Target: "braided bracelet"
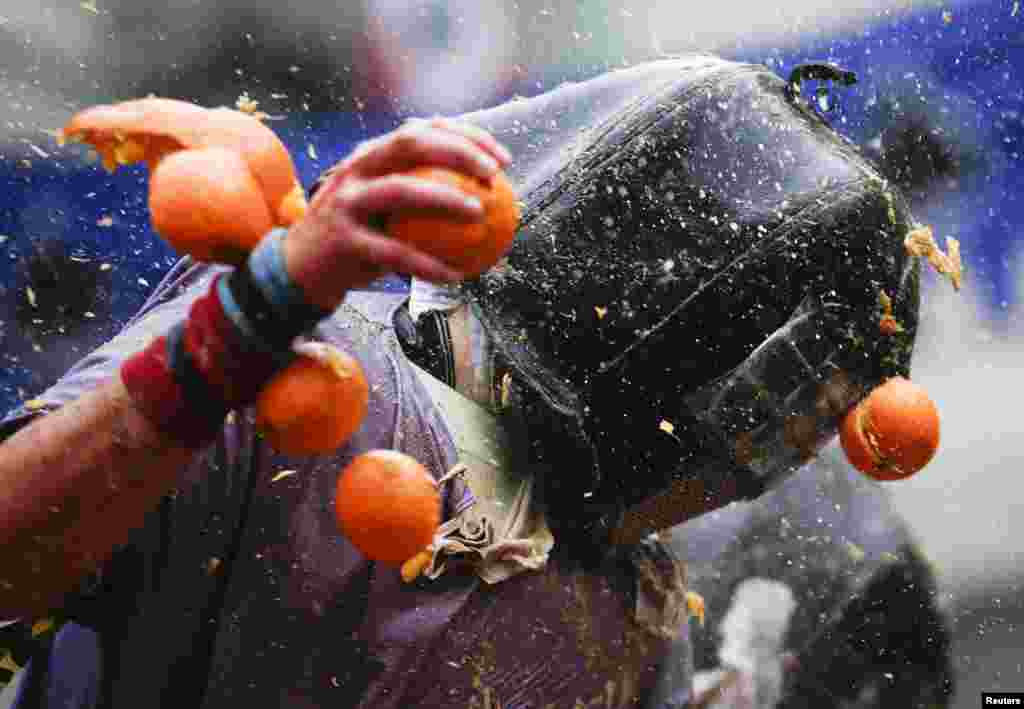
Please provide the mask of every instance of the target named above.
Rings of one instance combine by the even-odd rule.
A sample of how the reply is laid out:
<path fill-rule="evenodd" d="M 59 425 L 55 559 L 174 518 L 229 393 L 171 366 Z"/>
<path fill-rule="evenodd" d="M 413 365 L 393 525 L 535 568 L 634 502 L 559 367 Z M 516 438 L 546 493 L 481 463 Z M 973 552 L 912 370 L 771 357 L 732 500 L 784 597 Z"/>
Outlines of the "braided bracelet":
<path fill-rule="evenodd" d="M 287 349 L 295 337 L 307 331 L 331 313 L 309 304 L 298 285 L 292 281 L 286 269 L 283 251 L 283 240 L 288 231 L 284 229 L 275 229 L 269 233 L 251 253 L 245 268 L 236 270 L 219 288 L 218 292 L 227 314 L 253 346 L 261 346 L 271 349 Z"/>
<path fill-rule="evenodd" d="M 270 232 L 253 251 L 246 265 L 225 278 L 222 274 L 215 277 L 208 292 L 194 302 L 186 319 L 121 365 L 121 379 L 142 413 L 171 436 L 191 447 L 203 446 L 216 436 L 228 411 L 251 404 L 267 381 L 292 361 L 291 342 L 330 313 L 307 303 L 299 287 L 289 277 L 285 265 L 282 248 L 284 229 Z"/>

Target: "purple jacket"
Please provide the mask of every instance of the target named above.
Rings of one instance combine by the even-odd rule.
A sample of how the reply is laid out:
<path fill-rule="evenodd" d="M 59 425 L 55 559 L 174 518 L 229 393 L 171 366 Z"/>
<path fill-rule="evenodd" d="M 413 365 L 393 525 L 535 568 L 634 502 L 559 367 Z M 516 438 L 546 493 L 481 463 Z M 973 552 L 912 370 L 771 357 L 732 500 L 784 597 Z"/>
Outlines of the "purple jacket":
<path fill-rule="evenodd" d="M 416 457 L 438 478 L 456 462 L 452 436 L 403 354 L 390 324 L 404 294 L 352 293 L 334 317 L 320 326 L 316 335 L 345 349 L 360 361 L 371 384 L 369 411 L 363 426 L 343 449 L 330 456 L 292 458 L 278 454 L 255 433 L 251 411 L 229 418 L 219 438 L 184 471 L 173 493 L 72 601 L 79 626 L 96 628 L 99 658 L 53 653 L 48 706 L 91 706 L 94 694 L 113 707 L 276 706 L 298 709 L 318 707 L 499 707 L 645 706 L 661 676 L 687 676 L 686 667 L 662 667 L 686 661 L 687 628 L 680 628 L 675 654 L 666 654 L 672 641 L 643 629 L 635 621 L 634 577 L 619 561 L 603 573 L 572 571 L 554 559 L 543 572 L 523 574 L 491 587 L 467 573 L 447 573 L 436 581 L 402 582 L 397 568 L 368 562 L 337 530 L 332 504 L 337 474 L 354 455 L 373 448 L 394 448 Z M 80 362 L 40 398 L 48 410 L 59 406 L 116 373 L 121 360 L 186 312 L 191 301 L 205 290 L 214 269 L 182 263 L 173 270 L 122 334 Z M 77 670 L 95 660 L 99 686 L 57 697 L 52 686 L 70 673 L 68 659 Z M 467 490 L 454 481 L 445 488 L 445 515 L 455 514 L 472 500 Z M 20 410 L 7 417 L 9 429 L 39 412 Z M 296 473 L 273 481 L 285 469 Z"/>

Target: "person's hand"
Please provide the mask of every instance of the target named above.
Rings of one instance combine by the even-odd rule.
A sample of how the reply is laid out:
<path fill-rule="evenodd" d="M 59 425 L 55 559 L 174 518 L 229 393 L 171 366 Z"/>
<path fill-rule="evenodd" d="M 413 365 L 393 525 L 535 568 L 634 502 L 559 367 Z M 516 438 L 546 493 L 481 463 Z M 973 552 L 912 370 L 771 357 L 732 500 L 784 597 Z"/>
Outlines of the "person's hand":
<path fill-rule="evenodd" d="M 400 174 L 417 166 L 443 166 L 488 180 L 511 161 L 509 153 L 490 134 L 475 126 L 442 119 L 412 121 L 388 134 L 362 144 L 335 167 L 313 199 L 305 216 L 291 229 L 283 244 L 286 267 L 292 280 L 299 285 L 311 303 L 330 310 L 338 305 L 348 290 L 362 286 L 387 272 L 402 272 L 435 282 L 458 281 L 462 274 L 420 250 L 386 236 L 372 226 L 373 220 L 394 210 L 423 209 L 445 213 L 456 219 L 475 220 L 483 217 L 481 204 L 456 188 Z"/>

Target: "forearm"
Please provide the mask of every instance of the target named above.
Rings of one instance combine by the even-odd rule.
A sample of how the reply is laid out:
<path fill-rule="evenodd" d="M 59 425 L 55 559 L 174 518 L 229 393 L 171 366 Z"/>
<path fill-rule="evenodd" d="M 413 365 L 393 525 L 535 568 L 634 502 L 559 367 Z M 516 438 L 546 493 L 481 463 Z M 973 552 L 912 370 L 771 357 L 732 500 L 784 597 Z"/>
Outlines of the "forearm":
<path fill-rule="evenodd" d="M 221 432 L 226 413 L 251 405 L 263 385 L 290 360 L 290 342 L 325 314 L 296 300 L 275 258 L 260 260 L 257 254 L 277 253 L 281 239 L 274 237 L 253 253 L 252 263 L 265 263 L 262 282 L 247 267 L 213 277 L 205 293 L 191 301 L 186 317 L 169 327 L 139 324 L 136 331 L 124 334 L 130 341 L 151 337 L 145 348 L 127 357 L 104 383 L 18 432 L 0 446 L 0 618 L 41 614 L 61 606 L 62 597 L 138 527 L 198 451 L 207 447 Z M 263 292 L 264 281 L 286 283 L 270 300 Z"/>
<path fill-rule="evenodd" d="M 140 524 L 196 453 L 159 430 L 138 409 L 117 375 L 102 386 L 25 427 L 0 445 L 0 617 L 30 617 L 61 605 L 61 597 L 100 562 Z"/>
<path fill-rule="evenodd" d="M 33 616 L 61 606 L 62 597 L 138 527 L 197 452 L 211 443 L 222 429 L 226 413 L 252 404 L 264 384 L 291 359 L 291 341 L 329 313 L 310 305 L 284 269 L 281 232 L 257 247 L 244 268 L 214 277 L 205 293 L 192 301 L 185 318 L 159 334 L 143 326 L 132 337 L 152 336 L 148 345 L 120 363 L 119 371 L 100 386 L 18 432 L 0 446 L 0 618 Z"/>
<path fill-rule="evenodd" d="M 0 617 L 29 617 L 59 605 L 63 595 L 138 527 L 195 454 L 219 434 L 225 413 L 251 405 L 261 388 L 290 358 L 292 341 L 329 314 L 348 292 L 389 269 L 436 281 L 455 281 L 461 275 L 438 259 L 370 228 L 371 215 L 417 208 L 469 221 L 482 217 L 482 205 L 455 188 L 397 174 L 418 164 L 447 165 L 486 180 L 508 161 L 507 153 L 488 135 L 475 128 L 436 121 L 411 126 L 368 144 L 346 159 L 301 220 L 256 248 L 244 267 L 214 281 L 209 292 L 193 302 L 186 321 L 155 338 L 147 348 L 124 362 L 118 375 L 67 406 L 36 421 L 0 445 Z"/>
<path fill-rule="evenodd" d="M 283 267 L 283 231 L 262 242 L 243 268 L 213 277 L 205 293 L 191 301 L 185 318 L 163 331 L 143 322 L 125 336 L 134 341 L 150 336 L 147 346 L 121 361 L 117 372 L 95 389 L 23 429 L 0 446 L 0 618 L 40 614 L 61 605 L 61 599 L 141 523 L 199 450 L 206 448 L 222 430 L 226 413 L 251 405 L 266 382 L 291 361 L 291 342 L 329 313 L 308 304 Z"/>

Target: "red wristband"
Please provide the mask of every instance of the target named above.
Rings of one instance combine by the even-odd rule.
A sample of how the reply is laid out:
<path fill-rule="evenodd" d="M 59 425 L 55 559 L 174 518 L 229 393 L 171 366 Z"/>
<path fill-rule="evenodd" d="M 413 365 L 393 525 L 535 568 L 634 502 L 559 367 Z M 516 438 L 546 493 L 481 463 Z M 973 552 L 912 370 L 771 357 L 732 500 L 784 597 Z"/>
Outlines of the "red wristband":
<path fill-rule="evenodd" d="M 216 437 L 228 409 L 223 406 L 213 408 L 192 406 L 186 397 L 184 388 L 177 378 L 170 364 L 170 355 L 167 336 L 158 336 L 144 349 L 126 360 L 122 365 L 120 372 L 122 381 L 139 411 L 160 429 L 189 447 L 200 447 L 210 442 Z"/>
<path fill-rule="evenodd" d="M 184 332 L 184 345 L 196 368 L 208 383 L 231 408 L 240 408 L 253 402 L 266 382 L 287 363 L 291 355 L 290 351 L 280 352 L 259 347 L 252 339 L 243 337 L 225 311 L 218 293 L 218 284 L 223 275 L 218 275 L 211 284 L 210 290 L 193 304 Z"/>
<path fill-rule="evenodd" d="M 253 342 L 242 337 L 225 312 L 217 292 L 218 282 L 222 276 L 217 276 L 206 293 L 193 303 L 186 321 L 166 335 L 158 337 L 144 349 L 124 362 L 121 368 L 122 381 L 138 407 L 148 419 L 186 445 L 199 447 L 212 441 L 219 432 L 228 411 L 246 406 L 254 401 L 263 385 L 288 361 L 291 354 L 274 352 L 254 346 Z"/>

